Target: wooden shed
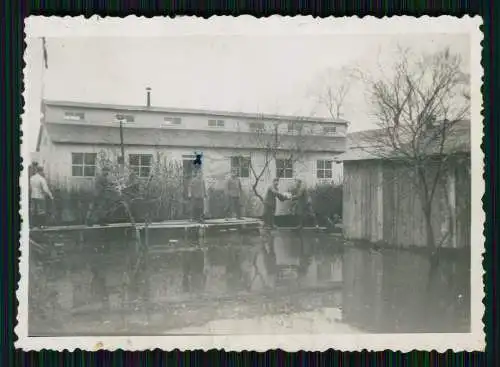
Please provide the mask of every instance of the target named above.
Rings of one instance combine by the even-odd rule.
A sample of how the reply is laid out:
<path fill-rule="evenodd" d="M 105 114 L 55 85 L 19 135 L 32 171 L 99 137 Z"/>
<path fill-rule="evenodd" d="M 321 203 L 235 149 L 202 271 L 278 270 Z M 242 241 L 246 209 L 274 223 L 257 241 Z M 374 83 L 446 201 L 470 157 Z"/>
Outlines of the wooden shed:
<path fill-rule="evenodd" d="M 383 158 L 375 154 L 361 144 L 361 136 L 380 133 L 379 129 L 366 132 L 350 134 L 348 151 L 339 157 L 343 164 L 343 226 L 344 234 L 347 239 L 385 243 L 397 247 L 426 246 L 427 240 L 425 218 L 415 177 L 411 169 L 402 160 Z M 460 122 L 457 132 L 460 136 L 460 146 L 454 145 L 453 151 L 449 151 L 446 161 L 446 170 L 441 173 L 439 183 L 433 197 L 432 214 L 433 231 L 437 246 L 453 248 L 470 247 L 471 206 L 470 145 L 470 121 Z M 436 172 L 431 163 L 425 166 L 430 175 Z"/>

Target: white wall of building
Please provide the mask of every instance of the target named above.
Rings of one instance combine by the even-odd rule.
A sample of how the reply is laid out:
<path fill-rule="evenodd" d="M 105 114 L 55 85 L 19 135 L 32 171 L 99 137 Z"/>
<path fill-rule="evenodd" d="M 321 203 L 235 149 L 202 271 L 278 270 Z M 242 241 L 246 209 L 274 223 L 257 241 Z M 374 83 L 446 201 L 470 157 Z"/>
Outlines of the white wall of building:
<path fill-rule="evenodd" d="M 51 185 L 76 188 L 91 188 L 94 181 L 94 177 L 72 177 L 72 153 L 96 153 L 99 157 L 104 151 L 109 158 L 115 161 L 120 154 L 119 146 L 98 146 L 70 144 L 51 144 L 47 138 L 47 144 L 41 146 L 40 156 L 41 162 L 45 169 L 46 175 Z M 260 173 L 265 165 L 265 154 L 261 151 L 250 151 L 223 149 L 211 149 L 203 152 L 203 171 L 208 188 L 224 189 L 231 171 L 231 156 L 250 156 L 256 173 Z M 299 178 L 305 181 L 308 187 L 312 187 L 319 183 L 334 182 L 340 182 L 342 175 L 342 168 L 340 164 L 332 163 L 332 179 L 325 180 L 318 179 L 316 170 L 317 160 L 333 160 L 333 155 L 314 153 L 306 153 L 302 159 L 294 163 L 294 178 L 280 178 L 280 191 L 289 191 L 295 183 L 295 179 Z M 161 148 L 134 146 L 127 146 L 124 150 L 127 158 L 129 154 L 151 154 L 153 158 L 153 165 L 158 157 L 167 161 L 182 164 L 182 159 L 194 155 L 194 151 L 188 148 Z M 258 186 L 259 194 L 264 195 L 272 180 L 276 175 L 276 168 L 275 161 L 271 159 Z M 255 180 L 251 172 L 249 178 L 240 178 L 245 192 L 252 193 L 252 186 Z M 277 213 L 281 214 L 289 212 L 289 202 L 278 203 Z"/>

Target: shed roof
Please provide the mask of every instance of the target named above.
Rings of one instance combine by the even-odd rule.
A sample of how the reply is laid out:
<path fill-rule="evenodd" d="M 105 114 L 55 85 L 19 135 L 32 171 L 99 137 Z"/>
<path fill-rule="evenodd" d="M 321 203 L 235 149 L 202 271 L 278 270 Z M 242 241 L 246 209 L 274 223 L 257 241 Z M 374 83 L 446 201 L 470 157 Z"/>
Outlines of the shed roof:
<path fill-rule="evenodd" d="M 350 161 L 373 160 L 385 158 L 397 158 L 397 154 L 388 146 L 378 143 L 379 138 L 383 137 L 386 133 L 384 129 L 373 129 L 348 134 L 347 139 L 347 148 L 345 152 L 336 157 L 336 161 Z M 445 141 L 444 148 L 444 153 L 447 154 L 470 152 L 470 120 L 463 120 L 455 123 L 451 129 L 448 136 Z M 438 152 L 437 142 L 433 142 L 436 144 L 430 144 L 426 150 L 427 154 L 431 155 Z"/>

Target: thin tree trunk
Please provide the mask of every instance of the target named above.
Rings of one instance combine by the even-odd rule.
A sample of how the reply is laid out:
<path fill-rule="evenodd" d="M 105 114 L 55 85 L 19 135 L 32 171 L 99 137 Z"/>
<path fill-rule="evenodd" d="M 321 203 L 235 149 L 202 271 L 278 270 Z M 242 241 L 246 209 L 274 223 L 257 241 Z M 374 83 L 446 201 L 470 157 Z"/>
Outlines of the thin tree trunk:
<path fill-rule="evenodd" d="M 432 216 L 431 205 L 432 204 L 429 203 L 425 204 L 424 213 L 425 220 L 426 234 L 426 240 L 427 248 L 433 252 L 434 251 L 436 246 L 435 239 L 432 222 Z"/>

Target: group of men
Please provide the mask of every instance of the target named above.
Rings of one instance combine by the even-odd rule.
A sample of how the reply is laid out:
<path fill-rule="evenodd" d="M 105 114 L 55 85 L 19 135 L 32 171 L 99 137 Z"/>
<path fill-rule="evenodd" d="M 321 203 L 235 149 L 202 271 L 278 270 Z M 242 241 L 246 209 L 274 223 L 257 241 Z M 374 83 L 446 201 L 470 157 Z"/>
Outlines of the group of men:
<path fill-rule="evenodd" d="M 294 204 L 294 213 L 297 220 L 297 227 L 302 228 L 308 215 L 312 215 L 317 227 L 317 221 L 312 209 L 310 198 L 308 194 L 307 189 L 303 181 L 299 179 L 296 180 L 296 185 L 291 191 L 291 193 L 281 193 L 279 190 L 279 179 L 275 178 L 266 193 L 264 200 L 264 212 L 263 219 L 266 227 L 275 227 L 274 220 L 276 212 L 277 200 L 282 201 L 291 200 Z"/>
<path fill-rule="evenodd" d="M 305 218 L 312 213 L 309 197 L 304 183 L 300 179 L 296 180 L 296 184 L 291 193 L 280 193 L 279 188 L 279 179 L 275 178 L 266 192 L 264 199 L 264 210 L 263 219 L 266 227 L 274 227 L 274 220 L 276 212 L 277 201 L 293 200 L 295 215 L 298 227 L 303 227 Z M 94 190 L 94 195 L 85 219 L 85 224 L 106 224 L 109 212 L 116 204 L 117 198 L 116 186 L 111 177 L 109 167 L 104 167 L 96 178 Z M 31 166 L 30 179 L 30 200 L 31 222 L 34 227 L 41 227 L 46 225 L 48 216 L 47 199 L 54 200 L 45 178 L 42 167 L 35 163 Z M 188 197 L 191 208 L 191 218 L 203 223 L 205 215 L 205 201 L 208 196 L 201 169 L 197 169 L 188 186 Z M 229 215 L 241 219 L 242 195 L 242 185 L 237 173 L 233 171 L 227 182 L 226 191 L 229 202 Z M 128 185 L 125 191 L 132 189 Z"/>
<path fill-rule="evenodd" d="M 199 222 L 203 222 L 205 217 L 205 201 L 208 197 L 208 195 L 203 177 L 202 170 L 200 169 L 196 169 L 193 177 L 190 181 L 188 187 L 188 199 L 190 200 L 191 208 L 191 218 Z M 236 173 L 233 172 L 227 182 L 226 190 L 229 200 L 229 211 L 231 216 L 234 216 L 239 219 L 241 218 L 241 204 L 242 188 L 241 183 Z"/>
<path fill-rule="evenodd" d="M 264 197 L 264 210 L 263 219 L 266 227 L 274 227 L 274 220 L 278 201 L 292 200 L 294 204 L 294 213 L 297 220 L 297 226 L 300 228 L 304 226 L 305 219 L 312 213 L 311 205 L 306 187 L 302 180 L 297 179 L 296 184 L 291 193 L 281 193 L 279 190 L 279 178 L 274 178 Z M 201 170 L 197 170 L 194 175 L 190 183 L 188 190 L 188 197 L 191 203 L 191 207 L 192 219 L 203 222 L 205 209 L 204 204 L 207 197 L 208 197 Z M 241 182 L 237 174 L 237 172 L 233 171 L 227 182 L 225 189 L 229 204 L 228 212 L 231 217 L 241 218 L 242 196 L 243 191 Z"/>

